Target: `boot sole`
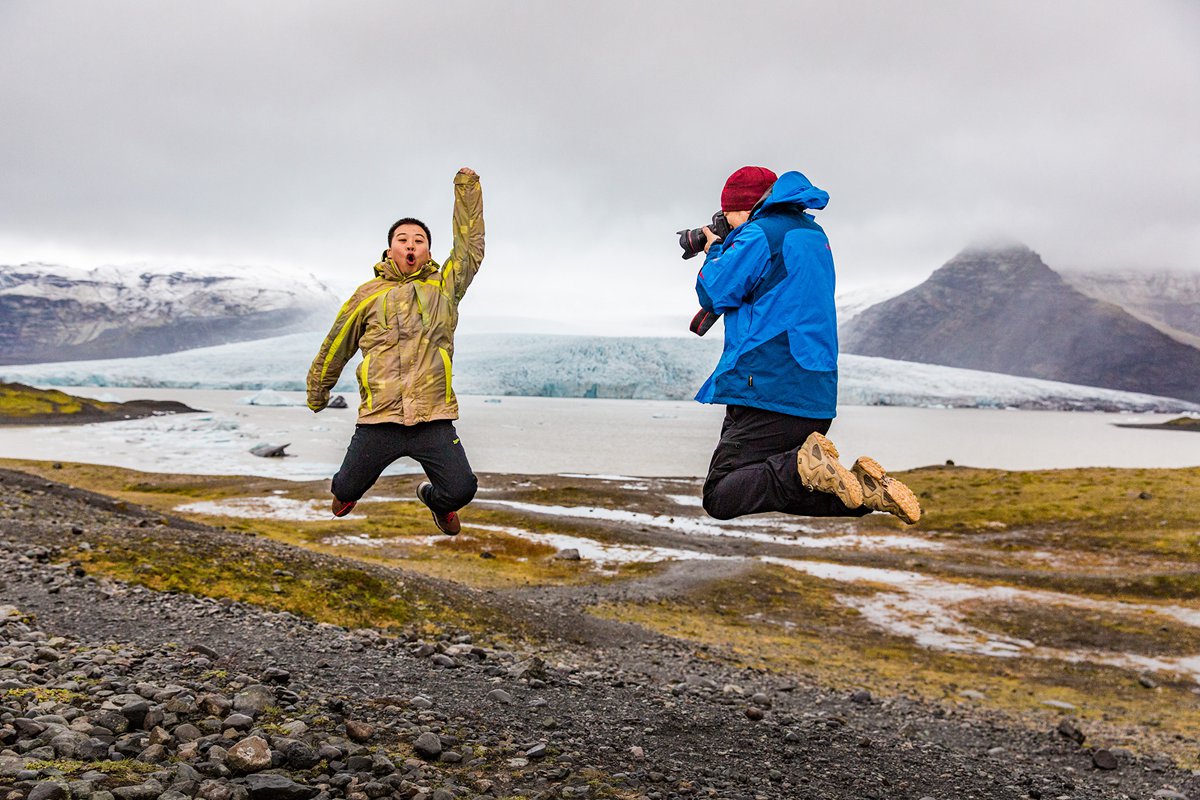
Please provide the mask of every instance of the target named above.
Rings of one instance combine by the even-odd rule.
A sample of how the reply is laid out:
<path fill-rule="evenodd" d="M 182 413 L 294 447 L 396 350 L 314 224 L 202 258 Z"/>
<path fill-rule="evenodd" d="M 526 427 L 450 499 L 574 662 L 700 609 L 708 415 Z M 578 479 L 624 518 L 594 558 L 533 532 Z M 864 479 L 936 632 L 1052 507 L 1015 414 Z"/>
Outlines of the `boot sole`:
<path fill-rule="evenodd" d="M 835 495 L 849 508 L 857 508 L 862 505 L 863 498 L 862 488 L 857 478 L 838 461 L 839 455 L 837 449 L 831 441 L 819 433 L 813 433 L 806 440 L 797 457 L 797 470 L 802 484 L 811 489 Z"/>
<path fill-rule="evenodd" d="M 892 514 L 909 524 L 913 524 L 920 520 L 922 512 L 917 496 L 902 482 L 887 475 L 882 466 L 872 458 L 864 456 L 857 460 L 852 471 L 856 473 L 864 488 L 864 504 L 874 510 Z M 873 492 L 869 487 L 872 483 L 877 487 Z M 863 480 L 862 475 L 868 476 L 870 480 Z"/>

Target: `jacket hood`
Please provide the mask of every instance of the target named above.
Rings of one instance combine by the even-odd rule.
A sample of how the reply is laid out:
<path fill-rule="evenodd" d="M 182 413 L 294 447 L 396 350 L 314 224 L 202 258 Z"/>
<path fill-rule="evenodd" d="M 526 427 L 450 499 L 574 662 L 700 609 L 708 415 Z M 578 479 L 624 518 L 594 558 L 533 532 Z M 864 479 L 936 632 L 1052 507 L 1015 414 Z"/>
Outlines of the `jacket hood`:
<path fill-rule="evenodd" d="M 441 267 L 431 259 L 416 272 L 406 276 L 392 258 L 388 258 L 377 263 L 374 267 L 374 272 L 377 277 L 401 283 L 412 280 L 422 280 L 435 272 Z"/>
<path fill-rule="evenodd" d="M 813 185 L 806 176 L 797 171 L 790 171 L 781 175 L 773 186 L 771 191 L 760 207 L 765 208 L 775 205 L 788 204 L 796 204 L 808 209 L 824 209 L 829 201 L 829 194 L 823 190 Z"/>

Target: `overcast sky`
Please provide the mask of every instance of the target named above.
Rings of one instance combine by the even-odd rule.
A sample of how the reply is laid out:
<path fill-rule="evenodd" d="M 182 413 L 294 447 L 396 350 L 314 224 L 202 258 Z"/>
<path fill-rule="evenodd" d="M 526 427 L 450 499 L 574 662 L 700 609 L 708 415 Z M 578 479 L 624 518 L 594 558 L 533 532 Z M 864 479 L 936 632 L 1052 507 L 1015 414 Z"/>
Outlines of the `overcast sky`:
<path fill-rule="evenodd" d="M 0 0 L 0 264 L 42 259 L 84 267 L 134 261 L 275 265 L 315 274 L 342 296 L 369 277 L 393 220 L 411 214 L 431 224 L 435 259 L 449 251 L 453 173 L 466 164 L 483 176 L 488 256 L 462 312 L 482 327 L 624 334 L 683 333 L 693 310 L 696 261 L 682 262 L 674 231 L 708 221 L 728 173 L 745 164 L 800 170 L 832 197 L 819 219 L 831 237 L 841 287 L 919 281 L 974 239 L 1001 235 L 1029 244 L 1053 267 L 1200 268 L 1200 2 L 1118 2 L 658 2 L 217 2 Z"/>

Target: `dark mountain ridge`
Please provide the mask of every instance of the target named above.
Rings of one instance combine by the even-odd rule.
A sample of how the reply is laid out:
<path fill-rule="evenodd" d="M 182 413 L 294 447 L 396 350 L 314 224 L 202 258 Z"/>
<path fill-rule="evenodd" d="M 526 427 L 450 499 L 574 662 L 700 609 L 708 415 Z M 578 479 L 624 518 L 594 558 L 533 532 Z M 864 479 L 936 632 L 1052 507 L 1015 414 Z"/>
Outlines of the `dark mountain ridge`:
<path fill-rule="evenodd" d="M 953 258 L 918 287 L 868 309 L 847 323 L 841 332 L 842 349 L 850 353 L 976 369 L 1200 401 L 1200 351 L 1165 334 L 1117 306 L 1082 294 L 1046 265 L 1038 254 L 1021 244 L 995 248 L 968 248 Z"/>

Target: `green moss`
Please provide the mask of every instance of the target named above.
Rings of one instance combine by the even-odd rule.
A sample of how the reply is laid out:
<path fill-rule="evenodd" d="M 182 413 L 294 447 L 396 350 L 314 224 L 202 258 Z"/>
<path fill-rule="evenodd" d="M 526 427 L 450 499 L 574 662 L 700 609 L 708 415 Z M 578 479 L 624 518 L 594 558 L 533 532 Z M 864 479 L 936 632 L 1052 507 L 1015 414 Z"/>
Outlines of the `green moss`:
<path fill-rule="evenodd" d="M 4 690 L 3 695 L 20 698 L 30 698 L 39 703 L 49 701 L 66 704 L 78 702 L 88 699 L 87 695 L 81 693 L 59 688 L 35 687 L 28 688 L 17 688 Z"/>
<path fill-rule="evenodd" d="M 19 384 L 10 384 L 0 383 L 0 418 L 17 419 L 58 415 L 75 415 L 87 410 L 110 410 L 116 408 L 116 404 L 96 401 L 76 397 L 57 390 L 42 390 Z"/>
<path fill-rule="evenodd" d="M 97 771 L 103 773 L 118 784 L 132 784 L 142 782 L 145 777 L 162 768 L 134 760 L 110 761 L 81 761 L 62 759 L 60 760 L 43 760 L 30 762 L 25 768 L 32 770 L 54 769 L 67 777 L 76 777 L 90 771 Z"/>
<path fill-rule="evenodd" d="M 214 542 L 201 551 L 192 541 L 176 542 L 151 536 L 135 539 L 107 540 L 104 545 L 74 555 L 95 571 L 161 591 L 175 591 L 246 602 L 275 610 L 290 611 L 319 621 L 352 627 L 399 628 L 417 626 L 435 630 L 445 627 L 479 630 L 502 622 L 498 613 L 475 606 L 461 598 L 450 598 L 407 582 L 394 581 L 352 565 L 332 566 L 299 556 L 284 562 L 250 546 Z M 287 580 L 275 574 L 277 570 L 292 573 Z"/>

